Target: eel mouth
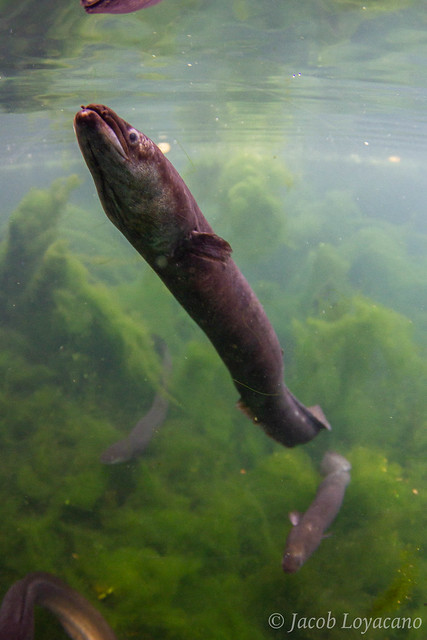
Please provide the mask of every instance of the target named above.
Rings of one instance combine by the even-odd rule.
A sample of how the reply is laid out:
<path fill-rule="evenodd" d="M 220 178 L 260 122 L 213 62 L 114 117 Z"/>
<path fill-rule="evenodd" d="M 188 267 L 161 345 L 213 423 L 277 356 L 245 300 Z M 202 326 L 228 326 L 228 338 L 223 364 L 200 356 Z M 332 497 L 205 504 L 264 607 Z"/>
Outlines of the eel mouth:
<path fill-rule="evenodd" d="M 111 109 L 103 105 L 91 104 L 82 107 L 74 117 L 74 128 L 79 146 L 85 161 L 94 180 L 102 205 L 108 216 L 117 226 L 117 221 L 120 217 L 121 203 L 123 201 L 122 186 L 125 181 L 122 176 L 127 176 L 132 164 L 129 152 L 128 131 L 131 127 Z"/>
<path fill-rule="evenodd" d="M 91 137 L 89 132 L 94 132 L 98 135 L 109 141 L 119 154 L 125 159 L 129 159 L 129 146 L 127 138 L 128 126 L 113 110 L 103 105 L 91 104 L 87 106 L 82 106 L 81 110 L 76 114 L 74 121 L 74 126 L 78 141 L 82 138 L 87 139 Z"/>

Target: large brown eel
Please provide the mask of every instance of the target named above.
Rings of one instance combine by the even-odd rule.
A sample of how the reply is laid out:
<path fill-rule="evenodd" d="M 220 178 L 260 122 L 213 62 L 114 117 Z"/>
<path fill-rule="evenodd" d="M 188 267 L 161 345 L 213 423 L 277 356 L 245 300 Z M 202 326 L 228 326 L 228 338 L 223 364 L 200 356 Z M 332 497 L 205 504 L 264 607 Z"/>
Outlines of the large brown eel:
<path fill-rule="evenodd" d="M 292 512 L 289 517 L 293 526 L 287 538 L 282 564 L 285 573 L 294 573 L 299 569 L 318 547 L 326 530 L 334 520 L 340 509 L 344 496 L 346 488 L 350 481 L 350 474 L 351 464 L 341 455 L 330 450 L 324 455 L 321 465 L 321 474 L 326 477 L 319 486 L 315 498 L 305 513 Z"/>
<path fill-rule="evenodd" d="M 34 640 L 34 605 L 42 606 L 52 612 L 58 619 L 72 640 L 117 640 L 116 636 L 110 627 L 101 615 L 86 599 L 60 579 L 48 573 L 42 572 L 35 572 L 28 574 L 22 579 L 13 584 L 5 595 L 0 608 L 0 640 Z"/>
<path fill-rule="evenodd" d="M 275 332 L 254 292 L 230 256 L 231 246 L 214 233 L 183 180 L 161 151 L 150 139 L 126 122 L 107 106 L 91 104 L 77 112 L 74 122 L 78 143 L 95 183 L 103 207 L 108 217 L 149 264 L 180 303 L 208 336 L 228 369 L 240 396 L 239 407 L 272 438 L 289 447 L 310 441 L 322 429 L 331 429 L 319 406 L 308 409 L 297 400 L 285 386 L 282 350 Z"/>

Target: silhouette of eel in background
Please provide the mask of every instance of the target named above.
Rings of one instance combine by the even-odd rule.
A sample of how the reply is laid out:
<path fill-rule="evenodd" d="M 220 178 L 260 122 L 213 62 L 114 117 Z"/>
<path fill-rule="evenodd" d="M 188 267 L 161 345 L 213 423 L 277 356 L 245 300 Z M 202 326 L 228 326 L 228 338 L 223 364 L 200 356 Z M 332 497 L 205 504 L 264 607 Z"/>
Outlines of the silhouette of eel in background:
<path fill-rule="evenodd" d="M 305 513 L 291 512 L 290 519 L 293 526 L 287 538 L 282 564 L 283 570 L 287 573 L 294 573 L 299 569 L 318 547 L 326 530 L 334 520 L 340 509 L 346 488 L 350 481 L 350 474 L 351 464 L 342 456 L 332 451 L 328 451 L 324 456 L 321 465 L 321 474 L 326 476 L 318 488 L 315 498 Z"/>
<path fill-rule="evenodd" d="M 138 10 L 149 7 L 161 2 L 161 0 L 81 0 L 81 4 L 87 13 L 99 13 L 122 14 L 138 11 Z"/>
<path fill-rule="evenodd" d="M 239 408 L 273 438 L 288 447 L 308 442 L 322 429 L 331 429 L 319 406 L 308 409 L 297 400 L 286 387 L 283 378 L 284 369 L 282 352 L 277 336 L 256 296 L 230 256 L 231 246 L 214 233 L 181 177 L 156 145 L 106 106 L 90 104 L 75 115 L 74 126 L 80 149 L 92 175 L 103 207 L 108 217 L 149 264 L 180 303 L 207 335 L 225 364 L 240 395 Z"/>
<path fill-rule="evenodd" d="M 0 608 L 0 640 L 33 640 L 34 634 L 34 605 L 42 606 L 52 612 L 58 619 L 68 635 L 74 640 L 117 640 L 116 636 L 110 627 L 98 611 L 81 595 L 57 577 L 45 572 L 36 572 L 28 574 L 22 579 L 14 583 L 5 595 Z"/>
<path fill-rule="evenodd" d="M 100 457 L 100 461 L 105 464 L 116 464 L 131 460 L 139 455 L 144 451 L 151 439 L 155 431 L 164 421 L 168 412 L 169 402 L 165 392 L 172 368 L 172 360 L 167 346 L 162 339 L 157 339 L 156 342 L 162 353 L 162 364 L 163 368 L 162 377 L 162 382 L 163 390 L 157 393 L 150 409 L 138 422 L 128 436 L 113 444 L 104 451 Z"/>

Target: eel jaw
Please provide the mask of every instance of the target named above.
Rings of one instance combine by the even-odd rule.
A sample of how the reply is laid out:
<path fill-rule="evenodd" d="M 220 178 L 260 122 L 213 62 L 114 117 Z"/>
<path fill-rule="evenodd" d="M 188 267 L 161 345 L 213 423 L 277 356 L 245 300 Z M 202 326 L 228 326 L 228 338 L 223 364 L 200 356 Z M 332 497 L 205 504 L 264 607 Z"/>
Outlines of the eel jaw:
<path fill-rule="evenodd" d="M 99 147 L 101 142 L 110 148 L 113 147 L 124 160 L 129 160 L 129 149 L 125 133 L 117 120 L 112 117 L 110 110 L 103 109 L 100 105 L 90 105 L 81 109 L 76 115 L 74 119 L 74 128 L 78 142 L 84 156 L 88 148 L 95 147 Z"/>

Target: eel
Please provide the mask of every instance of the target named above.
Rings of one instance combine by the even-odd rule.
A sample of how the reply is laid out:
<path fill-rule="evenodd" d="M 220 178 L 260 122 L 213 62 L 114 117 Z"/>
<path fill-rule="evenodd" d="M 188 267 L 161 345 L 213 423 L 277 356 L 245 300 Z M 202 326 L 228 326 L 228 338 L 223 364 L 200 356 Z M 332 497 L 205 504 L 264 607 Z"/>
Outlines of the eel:
<path fill-rule="evenodd" d="M 87 13 L 98 13 L 121 14 L 134 12 L 154 5 L 162 1 L 160 0 L 81 0 L 81 4 Z"/>
<path fill-rule="evenodd" d="M 342 455 L 329 450 L 324 456 L 321 465 L 321 474 L 326 477 L 319 486 L 315 498 L 305 513 L 292 512 L 288 515 L 293 526 L 287 538 L 282 563 L 283 570 L 287 573 L 293 573 L 300 569 L 306 561 L 318 547 L 324 535 L 325 530 L 329 527 L 339 512 L 344 496 L 346 488 L 350 481 L 350 473 L 351 465 Z"/>
<path fill-rule="evenodd" d="M 230 244 L 214 233 L 182 178 L 153 141 L 129 124 L 108 107 L 90 103 L 77 113 L 74 120 L 74 128 L 81 151 L 94 180 L 101 203 L 107 216 L 148 263 L 179 302 L 208 337 L 226 366 L 240 395 L 239 408 L 277 442 L 289 447 L 308 442 L 322 430 L 331 428 L 319 406 L 308 409 L 293 396 L 284 383 L 283 353 L 276 334 L 262 306 L 248 283 L 232 259 Z"/>
<path fill-rule="evenodd" d="M 44 572 L 32 572 L 13 584 L 5 595 L 0 608 L 0 640 L 33 640 L 34 634 L 34 605 L 42 606 L 50 611 L 57 617 L 67 634 L 74 640 L 117 640 L 116 635 L 98 611 L 79 593 L 55 576 Z"/>
<path fill-rule="evenodd" d="M 116 464 L 128 461 L 138 456 L 144 451 L 157 427 L 163 423 L 167 415 L 169 403 L 165 391 L 172 367 L 172 363 L 170 353 L 165 343 L 161 340 L 162 360 L 163 369 L 162 376 L 162 391 L 157 393 L 149 410 L 139 421 L 127 437 L 113 444 L 104 451 L 100 457 L 100 461 L 105 464 Z"/>

